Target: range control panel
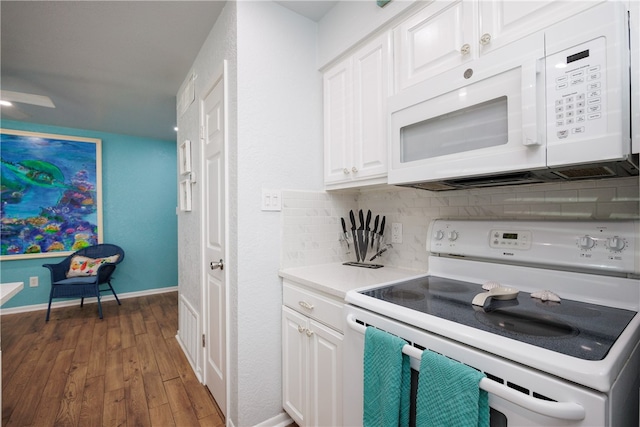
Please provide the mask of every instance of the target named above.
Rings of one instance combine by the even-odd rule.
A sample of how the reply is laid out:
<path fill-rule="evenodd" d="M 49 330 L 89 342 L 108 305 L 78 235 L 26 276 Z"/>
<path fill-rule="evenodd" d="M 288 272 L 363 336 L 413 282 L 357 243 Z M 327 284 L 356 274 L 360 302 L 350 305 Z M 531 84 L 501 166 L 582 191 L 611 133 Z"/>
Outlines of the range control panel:
<path fill-rule="evenodd" d="M 480 220 L 435 220 L 430 224 L 427 239 L 427 250 L 433 254 L 464 256 L 481 259 L 518 263 L 566 267 L 572 269 L 585 269 L 606 272 L 640 274 L 640 262 L 639 235 L 640 225 L 639 221 L 502 221 Z"/>

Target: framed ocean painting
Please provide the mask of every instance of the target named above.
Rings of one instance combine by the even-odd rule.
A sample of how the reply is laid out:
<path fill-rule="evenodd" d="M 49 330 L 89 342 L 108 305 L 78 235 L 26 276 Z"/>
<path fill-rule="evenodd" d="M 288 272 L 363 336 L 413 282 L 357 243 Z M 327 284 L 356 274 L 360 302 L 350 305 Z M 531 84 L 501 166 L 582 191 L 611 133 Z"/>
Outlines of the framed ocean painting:
<path fill-rule="evenodd" d="M 1 204 L 0 209 L 0 260 L 22 259 L 65 256 L 77 250 L 103 241 L 101 174 L 101 143 L 100 139 L 0 129 Z"/>

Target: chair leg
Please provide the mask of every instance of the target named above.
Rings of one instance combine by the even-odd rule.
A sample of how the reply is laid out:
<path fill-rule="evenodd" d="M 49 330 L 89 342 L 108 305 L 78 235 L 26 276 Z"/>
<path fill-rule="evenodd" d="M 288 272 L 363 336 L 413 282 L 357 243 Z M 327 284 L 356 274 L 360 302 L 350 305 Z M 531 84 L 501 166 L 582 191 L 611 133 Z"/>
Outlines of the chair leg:
<path fill-rule="evenodd" d="M 101 302 L 100 294 L 98 291 L 97 296 L 97 301 L 99 314 L 99 318 L 102 319 L 103 319 L 103 316 Z"/>
<path fill-rule="evenodd" d="M 116 300 L 119 306 L 121 303 L 117 295 L 110 282 L 109 280 L 107 283 Z"/>
<path fill-rule="evenodd" d="M 81 304 L 80 306 L 82 309 L 84 301 L 84 297 L 81 298 Z"/>
<path fill-rule="evenodd" d="M 50 314 L 52 299 L 51 295 L 48 303 L 48 307 L 45 321 L 48 322 L 50 318 Z"/>

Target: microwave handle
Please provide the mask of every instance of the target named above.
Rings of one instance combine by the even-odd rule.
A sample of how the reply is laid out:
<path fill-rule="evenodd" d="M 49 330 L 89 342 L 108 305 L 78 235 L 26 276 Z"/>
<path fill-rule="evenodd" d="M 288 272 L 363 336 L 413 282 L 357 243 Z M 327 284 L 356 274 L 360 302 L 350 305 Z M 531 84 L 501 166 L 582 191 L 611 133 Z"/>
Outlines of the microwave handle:
<path fill-rule="evenodd" d="M 522 143 L 526 146 L 537 146 L 542 145 L 543 141 L 537 130 L 538 116 L 537 96 L 538 90 L 538 77 L 543 59 L 524 62 L 522 66 L 521 94 L 522 112 Z"/>

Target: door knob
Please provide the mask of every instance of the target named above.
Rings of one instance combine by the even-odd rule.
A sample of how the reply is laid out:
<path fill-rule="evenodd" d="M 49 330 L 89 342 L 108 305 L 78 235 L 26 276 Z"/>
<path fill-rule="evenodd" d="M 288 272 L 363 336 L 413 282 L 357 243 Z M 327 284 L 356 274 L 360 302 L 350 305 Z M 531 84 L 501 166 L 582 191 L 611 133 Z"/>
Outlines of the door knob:
<path fill-rule="evenodd" d="M 223 270 L 224 268 L 224 264 L 222 259 L 221 259 L 217 262 L 211 262 L 210 264 L 210 268 L 213 270 L 218 269 Z"/>

